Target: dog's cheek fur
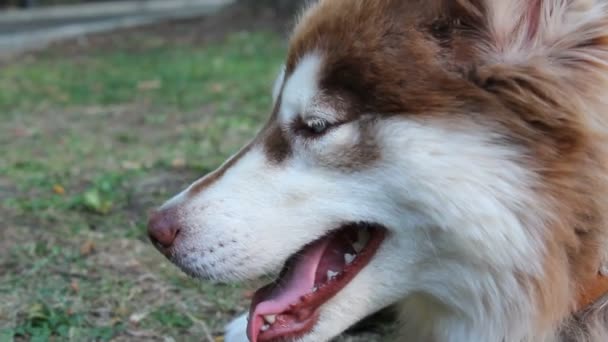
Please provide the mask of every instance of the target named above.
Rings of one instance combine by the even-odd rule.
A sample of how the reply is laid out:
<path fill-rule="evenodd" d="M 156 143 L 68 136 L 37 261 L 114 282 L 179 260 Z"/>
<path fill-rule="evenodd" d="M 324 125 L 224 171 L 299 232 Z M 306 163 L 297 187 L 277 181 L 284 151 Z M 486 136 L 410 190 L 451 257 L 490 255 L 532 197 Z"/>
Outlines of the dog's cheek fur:
<path fill-rule="evenodd" d="M 433 119 L 410 122 L 395 122 L 385 125 L 382 136 L 388 139 L 383 147 L 393 153 L 386 159 L 400 161 L 395 170 L 407 168 L 409 178 L 401 180 L 403 200 L 413 201 L 407 205 L 425 213 L 427 225 L 421 228 L 427 236 L 426 243 L 431 246 L 423 260 L 416 261 L 417 269 L 407 274 L 415 279 L 417 287 L 413 289 L 402 303 L 404 325 L 403 336 L 415 336 L 414 340 L 437 341 L 490 341 L 507 331 L 506 340 L 518 341 L 525 336 L 535 318 L 528 308 L 536 300 L 527 285 L 530 280 L 542 277 L 544 247 L 541 230 L 529 227 L 539 227 L 543 221 L 542 200 L 532 191 L 539 180 L 523 163 L 524 150 L 505 143 L 500 134 L 492 132 L 473 122 Z M 507 320 L 499 319 L 507 313 L 514 315 Z M 409 238 L 407 229 L 397 233 Z M 538 211 L 530 212 L 531 206 L 536 206 Z"/>

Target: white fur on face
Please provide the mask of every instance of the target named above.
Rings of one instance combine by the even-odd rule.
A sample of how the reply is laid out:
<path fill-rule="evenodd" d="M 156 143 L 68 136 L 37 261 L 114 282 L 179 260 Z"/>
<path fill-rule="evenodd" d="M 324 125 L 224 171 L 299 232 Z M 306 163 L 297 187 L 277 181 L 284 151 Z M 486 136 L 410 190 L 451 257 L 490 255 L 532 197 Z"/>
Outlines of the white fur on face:
<path fill-rule="evenodd" d="M 372 130 L 381 157 L 363 169 L 345 172 L 321 162 L 353 149 L 364 137 L 354 123 L 342 125 L 321 138 L 306 142 L 299 138 L 292 138 L 292 155 L 277 166 L 270 161 L 262 145 L 254 145 L 215 182 L 193 197 L 179 195 L 166 206 L 179 206 L 184 225 L 175 246 L 173 260 L 191 275 L 228 281 L 248 279 L 279 270 L 287 259 L 305 245 L 325 235 L 345 222 L 370 222 L 382 224 L 390 231 L 387 239 L 369 265 L 349 284 L 321 308 L 319 324 L 302 341 L 327 341 L 370 313 L 405 298 L 403 305 L 406 311 L 421 312 L 420 306 L 433 307 L 425 298 L 441 302 L 436 313 L 458 311 L 456 316 L 447 315 L 443 324 L 450 324 L 455 316 L 470 323 L 470 327 L 460 322 L 460 335 L 454 330 L 454 336 L 485 339 L 499 329 L 495 324 L 506 311 L 517 317 L 506 320 L 518 326 L 508 327 L 509 337 L 518 337 L 532 319 L 518 304 L 529 302 L 513 273 L 538 274 L 543 270 L 540 264 L 543 247 L 535 232 L 526 230 L 526 220 L 543 220 L 525 214 L 538 200 L 532 196 L 531 188 L 536 179 L 519 162 L 523 152 L 499 143 L 499 136 L 471 123 L 457 126 L 436 120 L 417 121 L 406 117 L 378 120 Z M 324 110 L 314 102 L 318 92 L 317 82 L 321 59 L 314 54 L 303 60 L 291 77 L 285 80 L 279 118 L 283 123 L 290 122 L 295 116 Z M 241 318 L 229 327 L 228 342 L 239 341 L 244 335 L 244 324 Z M 512 307 L 486 305 L 512 298 Z M 419 336 L 432 336 L 419 325 Z"/>
<path fill-rule="evenodd" d="M 534 304 L 516 274 L 537 276 L 543 273 L 542 260 L 544 246 L 540 236 L 542 232 L 529 229 L 543 226 L 542 209 L 530 211 L 530 207 L 544 203 L 530 190 L 536 182 L 534 173 L 519 164 L 523 153 L 512 146 L 499 144 L 500 137 L 481 127 L 464 123 L 462 126 L 446 125 L 440 122 L 406 122 L 398 119 L 392 122 L 383 122 L 379 136 L 384 138 L 384 155 L 389 165 L 381 172 L 385 175 L 379 178 L 395 180 L 392 186 L 404 193 L 402 205 L 420 212 L 424 218 L 423 225 L 411 226 L 420 233 L 413 248 L 417 251 L 413 258 L 413 268 L 402 273 L 416 280 L 401 304 L 401 312 L 407 315 L 407 336 L 417 336 L 412 340 L 459 341 L 527 341 L 533 319 L 530 307 Z M 399 233 L 405 240 L 417 235 L 407 230 Z M 397 177 L 399 171 L 407 177 Z M 409 227 L 404 221 L 400 227 Z"/>
<path fill-rule="evenodd" d="M 391 230 L 389 238 L 369 265 L 348 285 L 322 308 L 320 322 L 303 341 L 326 341 L 366 315 L 409 295 L 421 292 L 446 301 L 446 305 L 462 309 L 473 322 L 485 322 L 482 317 L 492 317 L 478 293 L 489 293 L 495 296 L 485 300 L 497 300 L 506 296 L 525 298 L 512 274 L 497 274 L 489 271 L 514 269 L 526 273 L 540 272 L 540 264 L 535 263 L 543 249 L 517 216 L 533 200 L 526 190 L 533 181 L 532 176 L 517 164 L 518 151 L 492 143 L 493 137 L 474 127 L 460 129 L 448 128 L 433 122 L 419 123 L 403 119 L 379 122 L 376 133 L 381 145 L 382 159 L 374 166 L 364 171 L 347 174 L 312 164 L 314 160 L 305 149 L 299 149 L 293 158 L 278 166 L 271 166 L 261 148 L 253 148 L 209 188 L 187 203 L 186 220 L 190 224 L 183 233 L 184 238 L 176 252 L 178 264 L 198 276 L 229 280 L 249 278 L 278 270 L 285 260 L 304 245 L 322 236 L 346 221 L 364 221 L 381 223 Z M 334 141 L 344 146 L 345 137 L 352 128 L 347 126 L 322 141 L 330 151 Z M 521 331 L 530 317 L 521 317 L 521 326 L 513 331 Z"/>
<path fill-rule="evenodd" d="M 311 110 L 316 96 L 319 95 L 319 88 L 318 81 L 322 64 L 322 58 L 315 54 L 309 54 L 302 58 L 302 59 L 290 77 L 287 79 L 283 89 L 281 106 L 279 109 L 279 121 L 284 124 L 292 122 L 296 117 L 305 113 Z"/>

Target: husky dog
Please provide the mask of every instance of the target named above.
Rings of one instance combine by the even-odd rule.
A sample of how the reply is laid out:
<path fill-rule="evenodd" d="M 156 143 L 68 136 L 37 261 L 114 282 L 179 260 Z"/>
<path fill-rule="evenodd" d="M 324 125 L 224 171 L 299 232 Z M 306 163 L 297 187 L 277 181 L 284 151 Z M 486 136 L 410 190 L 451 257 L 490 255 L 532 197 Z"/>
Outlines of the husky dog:
<path fill-rule="evenodd" d="M 274 88 L 274 103 L 269 121 L 253 140 L 214 172 L 200 179 L 152 214 L 148 231 L 157 248 L 186 273 L 197 278 L 236 281 L 278 272 L 277 281 L 255 292 L 250 311 L 227 326 L 227 342 L 328 341 L 368 315 L 392 304 L 398 308 L 401 324 L 396 341 L 513 342 L 608 341 L 607 301 L 601 297 L 608 289 L 608 281 L 600 275 L 608 244 L 608 4 L 604 0 L 322 0 L 312 3 L 300 17 L 292 36 L 286 62 Z"/>

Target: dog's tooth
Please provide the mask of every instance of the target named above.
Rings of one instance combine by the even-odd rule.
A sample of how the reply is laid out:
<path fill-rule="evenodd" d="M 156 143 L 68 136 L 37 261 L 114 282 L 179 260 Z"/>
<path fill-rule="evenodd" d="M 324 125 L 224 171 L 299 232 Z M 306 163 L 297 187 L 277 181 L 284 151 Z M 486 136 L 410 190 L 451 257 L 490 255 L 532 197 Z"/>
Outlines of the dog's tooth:
<path fill-rule="evenodd" d="M 354 243 L 353 242 L 352 246 L 356 253 L 358 253 L 362 251 L 364 247 L 364 244 L 362 242 L 358 241 Z"/>
<path fill-rule="evenodd" d="M 270 329 L 270 325 L 266 324 L 264 325 L 260 328 L 260 331 L 264 332 L 269 330 Z"/>
<path fill-rule="evenodd" d="M 344 258 L 346 265 L 349 265 L 355 260 L 356 256 L 356 255 L 346 253 L 345 255 L 344 253 Z"/>
<path fill-rule="evenodd" d="M 318 286 L 314 286 L 311 291 L 313 292 L 311 293 L 316 293 L 319 289 L 319 287 Z"/>
<path fill-rule="evenodd" d="M 338 274 L 339 276 L 339 272 L 331 271 L 333 270 L 328 270 L 327 273 L 327 277 L 328 281 L 330 281 L 334 279 Z"/>
<path fill-rule="evenodd" d="M 265 315 L 263 317 L 266 323 L 270 324 L 271 325 L 275 323 L 276 321 L 276 315 Z"/>

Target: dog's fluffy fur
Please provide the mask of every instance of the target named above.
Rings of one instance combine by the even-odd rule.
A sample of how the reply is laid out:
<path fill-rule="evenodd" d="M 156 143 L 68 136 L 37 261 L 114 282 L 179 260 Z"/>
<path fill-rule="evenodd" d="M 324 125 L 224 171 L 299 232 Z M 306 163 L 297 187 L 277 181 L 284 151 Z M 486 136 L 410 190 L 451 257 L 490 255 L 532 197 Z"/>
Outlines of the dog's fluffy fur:
<path fill-rule="evenodd" d="M 577 298 L 582 288 L 595 276 L 607 254 L 608 218 L 608 113 L 608 4 L 599 0 L 319 0 L 303 13 L 292 37 L 286 65 L 276 84 L 274 114 L 255 140 L 217 170 L 194 184 L 163 207 L 177 211 L 183 226 L 170 254 L 173 261 L 193 276 L 233 281 L 277 271 L 291 254 L 345 222 L 376 222 L 391 232 L 369 265 L 348 285 L 320 308 L 320 320 L 300 342 L 328 341 L 364 317 L 388 305 L 397 304 L 403 322 L 398 341 L 494 341 L 499 342 L 608 341 L 608 310 L 601 300 L 583 314 L 577 314 Z M 244 317 L 228 326 L 227 342 L 246 341 Z"/>

